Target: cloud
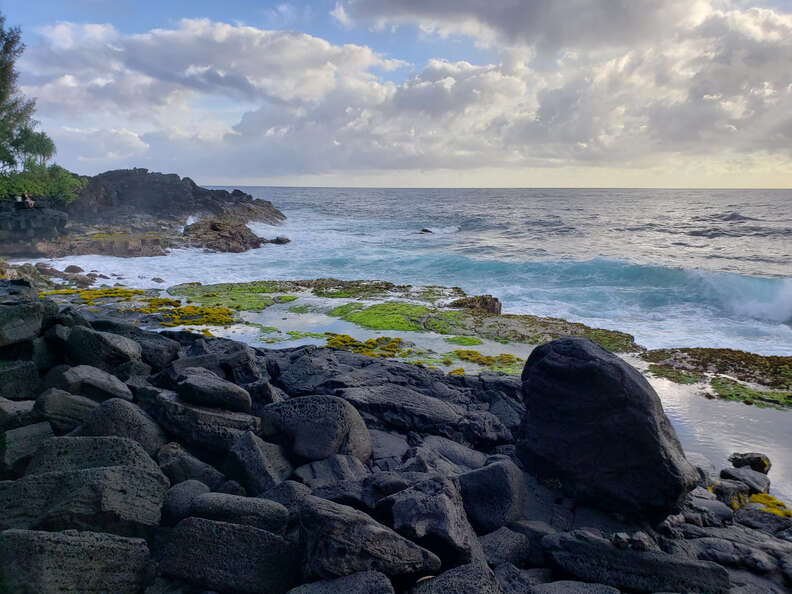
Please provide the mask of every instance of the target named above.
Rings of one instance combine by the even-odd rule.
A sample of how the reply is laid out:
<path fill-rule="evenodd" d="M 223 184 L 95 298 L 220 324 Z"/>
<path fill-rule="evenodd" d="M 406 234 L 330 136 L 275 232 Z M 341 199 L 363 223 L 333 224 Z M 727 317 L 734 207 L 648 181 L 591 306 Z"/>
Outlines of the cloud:
<path fill-rule="evenodd" d="M 468 32 L 497 45 L 498 64 L 432 59 L 401 83 L 388 80 L 380 74 L 407 64 L 361 45 L 337 44 L 301 32 L 272 30 L 200 20 L 184 20 L 174 27 L 134 35 L 122 34 L 110 26 L 61 23 L 43 30 L 44 43 L 28 48 L 22 64 L 24 92 L 38 98 L 38 116 L 58 144 L 61 163 L 82 170 L 135 165 L 174 170 L 203 179 L 258 179 L 288 176 L 361 174 L 376 171 L 464 171 L 479 167 L 512 171 L 578 167 L 582 168 L 666 170 L 671 180 L 681 164 L 694 162 L 704 169 L 734 173 L 734 162 L 757 170 L 763 163 L 789 164 L 792 154 L 792 15 L 771 9 L 742 8 L 699 1 L 684 11 L 676 1 L 650 2 L 505 2 L 485 12 L 472 0 L 451 3 L 361 0 L 338 3 L 334 16 L 349 25 L 366 20 L 385 23 L 412 22 L 441 31 Z M 568 10 L 564 23 L 557 4 Z"/>

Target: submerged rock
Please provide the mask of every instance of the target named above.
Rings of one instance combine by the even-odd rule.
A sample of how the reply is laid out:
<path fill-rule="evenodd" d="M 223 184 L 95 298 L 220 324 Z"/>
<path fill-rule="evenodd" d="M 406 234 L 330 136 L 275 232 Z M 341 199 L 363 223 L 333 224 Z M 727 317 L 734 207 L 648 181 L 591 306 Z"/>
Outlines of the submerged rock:
<path fill-rule="evenodd" d="M 694 487 L 698 479 L 697 472 L 686 460 L 674 430 L 664 413 L 659 398 L 643 376 L 624 361 L 588 339 L 566 338 L 543 345 L 534 350 L 526 363 L 522 376 L 526 410 L 518 453 L 527 470 L 536 476 L 560 480 L 567 492 L 600 508 L 657 521 L 679 509 L 686 493 Z"/>

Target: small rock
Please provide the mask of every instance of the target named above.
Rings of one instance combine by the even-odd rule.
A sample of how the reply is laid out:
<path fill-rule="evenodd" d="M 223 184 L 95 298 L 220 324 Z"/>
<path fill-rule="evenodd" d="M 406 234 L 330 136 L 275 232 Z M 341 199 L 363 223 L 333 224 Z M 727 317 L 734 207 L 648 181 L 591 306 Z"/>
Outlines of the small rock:
<path fill-rule="evenodd" d="M 531 559 L 531 540 L 528 536 L 512 530 L 504 526 L 493 532 L 479 538 L 487 561 L 492 567 L 508 562 L 518 567 L 526 567 Z"/>
<path fill-rule="evenodd" d="M 270 489 L 290 476 L 292 472 L 292 467 L 280 446 L 265 442 L 252 432 L 246 432 L 235 442 L 228 454 L 226 465 L 228 475 L 238 479 L 251 494 L 258 494 Z"/>
<path fill-rule="evenodd" d="M 0 444 L 0 470 L 5 474 L 22 475 L 29 461 L 40 445 L 54 436 L 52 428 L 49 422 L 42 422 L 6 431 L 3 435 Z"/>
<path fill-rule="evenodd" d="M 361 479 L 370 474 L 368 470 L 355 456 L 335 455 L 322 460 L 303 465 L 294 470 L 294 475 L 312 489 L 344 481 Z"/>
<path fill-rule="evenodd" d="M 522 471 L 512 462 L 504 460 L 464 474 L 459 477 L 462 495 L 467 514 L 478 534 L 485 534 L 491 532 L 510 522 L 517 520 L 521 513 L 524 491 Z"/>
<path fill-rule="evenodd" d="M 13 401 L 0 397 L 0 432 L 18 427 L 35 423 L 40 418 L 35 408 L 35 400 Z"/>
<path fill-rule="evenodd" d="M 48 387 L 55 387 L 71 393 L 85 396 L 99 402 L 112 398 L 119 398 L 130 401 L 133 399 L 131 391 L 123 382 L 113 375 L 101 369 L 87 365 L 80 365 L 75 367 L 63 367 L 55 368 L 47 374 L 45 382 Z"/>
<path fill-rule="evenodd" d="M 159 277 L 152 277 L 152 281 L 160 284 L 165 283 L 165 280 Z"/>
<path fill-rule="evenodd" d="M 177 523 L 191 515 L 191 508 L 193 500 L 200 495 L 210 492 L 209 486 L 196 480 L 185 480 L 171 487 L 166 493 L 162 509 L 162 518 L 161 522 L 163 526 L 175 526 Z"/>
<path fill-rule="evenodd" d="M 38 369 L 35 363 L 31 361 L 0 361 L 0 395 L 11 400 L 26 400 L 35 398 L 39 388 L 40 382 Z"/>
<path fill-rule="evenodd" d="M 231 382 L 215 377 L 195 375 L 190 375 L 177 385 L 176 391 L 183 400 L 194 404 L 232 411 L 243 412 L 251 412 L 251 397 L 247 391 Z"/>
<path fill-rule="evenodd" d="M 566 580 L 559 581 L 542 584 L 534 586 L 529 590 L 529 594 L 620 594 L 620 589 L 602 584 L 596 584 L 585 582 Z"/>
<path fill-rule="evenodd" d="M 753 470 L 763 474 L 767 474 L 772 465 L 768 456 L 761 453 L 734 453 L 729 456 L 729 461 L 737 468 L 741 468 L 747 466 Z"/>
<path fill-rule="evenodd" d="M 76 265 L 68 265 L 64 270 L 64 272 L 69 273 L 81 273 L 86 272 L 82 268 Z"/>
<path fill-rule="evenodd" d="M 305 584 L 289 590 L 288 594 L 336 594 L 340 593 L 349 594 L 393 594 L 394 590 L 390 580 L 382 573 L 375 571 L 362 571 L 344 577 Z"/>
<path fill-rule="evenodd" d="M 225 476 L 212 466 L 195 457 L 175 442 L 171 442 L 162 446 L 157 452 L 156 459 L 162 471 L 169 479 L 173 485 L 189 480 L 195 480 L 206 484 L 211 489 L 216 489 L 225 482 Z"/>
<path fill-rule="evenodd" d="M 432 578 L 421 581 L 412 590 L 412 594 L 445 594 L 456 593 L 501 594 L 501 590 L 493 572 L 484 562 L 478 561 L 450 569 Z"/>

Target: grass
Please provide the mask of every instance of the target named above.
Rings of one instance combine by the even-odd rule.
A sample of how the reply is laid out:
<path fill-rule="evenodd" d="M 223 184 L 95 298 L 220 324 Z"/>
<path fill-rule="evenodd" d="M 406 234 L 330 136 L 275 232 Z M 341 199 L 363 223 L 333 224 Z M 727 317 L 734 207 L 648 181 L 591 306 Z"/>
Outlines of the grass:
<path fill-rule="evenodd" d="M 703 376 L 700 374 L 686 372 L 668 365 L 664 365 L 650 364 L 648 370 L 653 376 L 664 378 L 676 383 L 683 384 L 694 384 L 703 380 Z"/>

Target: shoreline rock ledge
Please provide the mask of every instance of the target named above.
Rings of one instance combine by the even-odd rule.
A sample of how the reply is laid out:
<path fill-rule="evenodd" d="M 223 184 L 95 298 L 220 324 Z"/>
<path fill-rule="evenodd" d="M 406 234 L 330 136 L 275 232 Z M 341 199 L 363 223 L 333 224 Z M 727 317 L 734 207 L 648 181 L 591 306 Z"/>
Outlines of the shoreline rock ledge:
<path fill-rule="evenodd" d="M 330 348 L 257 349 L 241 342 L 177 330 L 151 332 L 110 320 L 85 320 L 76 312 L 42 299 L 23 281 L 0 281 L 0 593 L 112 592 L 116 594 L 319 594 L 517 594 L 653 592 L 784 593 L 792 586 L 792 518 L 782 503 L 768 495 L 770 460 L 758 452 L 734 456 L 735 468 L 718 472 L 702 457 L 690 455 L 688 464 L 655 395 L 628 365 L 588 341 L 564 339 L 542 346 L 529 358 L 523 378 L 493 374 L 453 376 L 434 370 Z"/>
<path fill-rule="evenodd" d="M 687 460 L 671 423 L 664 413 L 658 396 L 643 376 L 625 361 L 588 339 L 569 337 L 537 347 L 528 358 L 522 374 L 525 414 L 521 430 L 523 437 L 518 445 L 518 454 L 528 472 L 542 478 L 559 480 L 568 494 L 602 509 L 659 522 L 668 515 L 679 511 L 687 493 L 695 487 L 699 476 Z"/>

